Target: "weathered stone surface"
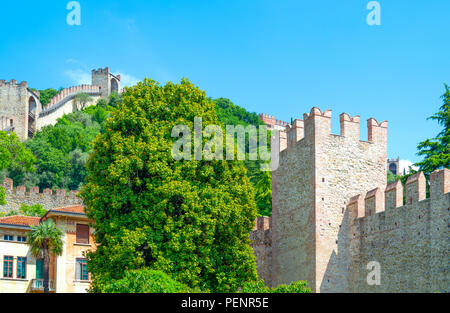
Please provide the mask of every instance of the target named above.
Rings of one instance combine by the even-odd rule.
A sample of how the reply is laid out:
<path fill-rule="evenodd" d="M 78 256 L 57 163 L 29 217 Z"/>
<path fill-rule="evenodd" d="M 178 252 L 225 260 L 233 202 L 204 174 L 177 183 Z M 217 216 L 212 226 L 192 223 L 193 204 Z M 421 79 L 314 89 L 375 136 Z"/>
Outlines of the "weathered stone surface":
<path fill-rule="evenodd" d="M 350 118 L 347 114 L 341 114 L 341 136 L 331 135 L 331 112 L 313 108 L 310 113 L 304 115 L 304 134 L 289 136 L 288 145 L 280 144 L 280 164 L 278 169 L 272 173 L 273 214 L 270 228 L 263 233 L 258 229 L 251 235 L 258 260 L 258 273 L 271 286 L 305 279 L 314 292 L 407 292 L 411 291 L 428 292 L 448 292 L 448 233 L 450 198 L 450 173 L 447 169 L 431 174 L 431 199 L 425 199 L 426 189 L 425 181 L 422 173 L 412 176 L 406 185 L 407 205 L 403 207 L 403 188 L 399 182 L 386 186 L 387 132 L 387 122 L 378 123 L 374 118 L 367 121 L 369 142 L 359 140 L 359 117 Z M 370 286 L 367 282 L 367 265 L 374 260 L 381 265 L 381 286 Z"/>

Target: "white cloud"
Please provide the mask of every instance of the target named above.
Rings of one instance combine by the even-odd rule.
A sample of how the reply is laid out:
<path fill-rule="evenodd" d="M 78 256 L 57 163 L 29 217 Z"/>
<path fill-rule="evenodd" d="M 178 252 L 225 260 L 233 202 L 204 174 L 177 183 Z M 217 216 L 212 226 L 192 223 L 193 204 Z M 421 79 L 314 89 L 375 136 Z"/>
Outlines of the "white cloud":
<path fill-rule="evenodd" d="M 413 165 L 412 161 L 408 160 L 400 160 L 399 163 L 399 172 L 402 176 L 404 173 L 407 174 L 410 172 L 410 167 L 414 170 L 416 170 L 416 172 L 419 168 L 417 166 L 413 166 Z"/>
<path fill-rule="evenodd" d="M 78 85 L 87 84 L 91 84 L 91 79 L 92 81 L 91 74 L 91 73 L 84 71 L 80 69 L 75 69 L 77 70 L 67 70 L 64 72 L 66 76 L 67 76 L 71 79 L 73 84 Z"/>

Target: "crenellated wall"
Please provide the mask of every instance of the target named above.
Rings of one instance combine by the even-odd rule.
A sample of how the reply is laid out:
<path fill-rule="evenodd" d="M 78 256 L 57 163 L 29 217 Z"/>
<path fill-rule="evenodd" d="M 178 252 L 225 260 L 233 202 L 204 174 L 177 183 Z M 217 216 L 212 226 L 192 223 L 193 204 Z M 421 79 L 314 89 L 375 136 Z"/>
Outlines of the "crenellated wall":
<path fill-rule="evenodd" d="M 387 132 L 387 122 L 378 123 L 373 117 L 367 121 L 369 141 L 361 141 L 359 135 L 359 116 L 351 118 L 347 113 L 340 114 L 341 135 L 331 134 L 331 110 L 323 111 L 314 107 L 309 114 L 304 114 L 303 120 L 297 120 L 280 135 L 280 145 L 279 166 L 277 170 L 272 172 L 272 259 L 273 285 L 299 280 L 307 280 L 312 290 L 316 292 L 339 291 L 348 289 L 345 270 L 348 265 L 349 259 L 342 256 L 334 257 L 339 244 L 349 245 L 349 239 L 344 237 L 338 241 L 337 237 L 345 222 L 345 208 L 350 197 L 378 186 L 386 186 Z"/>
<path fill-rule="evenodd" d="M 19 186 L 15 188 L 13 186 L 13 181 L 8 178 L 3 181 L 3 187 L 6 192 L 6 200 L 7 204 L 3 206 L 0 206 L 0 212 L 19 211 L 21 204 L 32 205 L 39 204 L 43 206 L 44 209 L 48 210 L 59 207 L 82 204 L 82 200 L 76 196 L 79 191 L 70 191 L 68 194 L 65 189 L 58 189 L 55 193 L 49 189 L 43 190 L 41 194 L 38 187 L 31 188 L 27 191 L 25 186 Z"/>
<path fill-rule="evenodd" d="M 63 89 L 55 96 L 51 99 L 49 105 L 44 109 L 40 113 L 38 117 L 37 124 L 37 130 L 39 130 L 43 127 L 49 125 L 53 125 L 58 121 L 56 120 L 60 118 L 64 115 L 74 112 L 80 109 L 79 104 L 75 100 L 76 95 L 80 93 L 85 93 L 89 95 L 93 99 L 85 106 L 90 106 L 95 104 L 101 95 L 101 91 L 100 86 L 88 85 L 81 85 Z"/>
<path fill-rule="evenodd" d="M 268 126 L 269 130 L 275 129 L 284 131 L 287 128 L 285 127 L 291 126 L 287 122 L 276 119 L 275 116 L 270 115 L 268 114 L 263 113 L 259 114 L 259 119 L 263 122 Z"/>
<path fill-rule="evenodd" d="M 16 80 L 12 80 L 8 82 L 0 79 L 0 131 L 14 131 L 22 141 L 32 137 L 36 131 L 47 125 L 54 125 L 64 114 L 68 114 L 76 111 L 80 109 L 74 98 L 79 93 L 86 93 L 92 97 L 92 101 L 87 106 L 95 104 L 100 97 L 107 97 L 114 91 L 121 92 L 120 85 L 121 75 L 114 75 L 110 72 L 109 68 L 92 70 L 92 85 L 82 85 L 63 89 L 54 97 L 46 107 L 41 106 L 39 92 L 29 89 L 26 81 L 18 84 Z"/>
<path fill-rule="evenodd" d="M 348 292 L 450 292 L 448 248 L 450 197 L 450 169 L 445 169 L 433 172 L 430 178 L 430 198 L 426 199 L 426 181 L 423 173 L 418 173 L 410 177 L 405 185 L 406 191 L 406 205 L 403 205 L 403 187 L 399 181 L 366 193 L 353 197 L 347 207 L 350 219 L 349 228 L 342 231 L 340 237 L 348 231 L 351 238 L 351 244 L 348 251 L 343 247 L 338 247 L 337 255 L 341 253 L 349 256 L 351 261 L 348 274 L 349 286 Z M 369 272 L 367 266 L 372 261 L 379 262 L 381 269 L 381 284 L 372 286 L 367 283 L 367 276 Z"/>
<path fill-rule="evenodd" d="M 253 230 L 250 235 L 250 239 L 252 240 L 252 247 L 257 260 L 257 269 L 258 275 L 260 279 L 264 279 L 266 285 L 272 285 L 272 245 L 271 222 L 271 217 L 258 217 L 255 222 L 255 226 Z"/>

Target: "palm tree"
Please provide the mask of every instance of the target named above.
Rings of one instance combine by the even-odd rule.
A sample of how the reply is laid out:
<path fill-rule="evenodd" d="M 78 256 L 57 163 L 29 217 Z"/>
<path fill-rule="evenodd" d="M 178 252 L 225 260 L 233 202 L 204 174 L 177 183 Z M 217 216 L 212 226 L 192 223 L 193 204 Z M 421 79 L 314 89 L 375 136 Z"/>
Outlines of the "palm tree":
<path fill-rule="evenodd" d="M 49 273 L 50 253 L 57 255 L 61 255 L 63 250 L 63 243 L 61 237 L 63 236 L 63 232 L 55 226 L 53 220 L 49 219 L 39 224 L 39 226 L 32 226 L 32 231 L 29 233 L 27 241 L 31 248 L 31 253 L 34 257 L 39 258 L 43 258 L 44 293 L 49 293 Z"/>

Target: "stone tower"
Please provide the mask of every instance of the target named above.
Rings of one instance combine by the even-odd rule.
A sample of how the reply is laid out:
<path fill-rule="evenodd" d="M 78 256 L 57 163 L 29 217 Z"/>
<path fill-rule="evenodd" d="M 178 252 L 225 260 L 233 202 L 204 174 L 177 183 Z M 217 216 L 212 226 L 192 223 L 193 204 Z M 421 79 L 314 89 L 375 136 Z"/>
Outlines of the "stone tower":
<path fill-rule="evenodd" d="M 387 122 L 378 123 L 373 117 L 367 121 L 368 131 L 368 141 L 361 141 L 359 130 L 360 116 L 351 117 L 345 113 L 340 115 L 341 134 L 337 135 L 331 134 L 331 110 L 323 111 L 314 107 L 309 114 L 304 114 L 304 119 L 295 121 L 287 130 L 287 134 L 280 143 L 281 151 L 279 157 L 280 163 L 277 170 L 272 172 L 273 197 L 272 234 L 272 265 L 271 276 L 272 286 L 299 280 L 307 280 L 313 292 L 322 292 L 331 291 L 336 292 L 348 290 L 349 277 L 348 270 L 350 259 L 345 252 L 349 244 L 348 232 L 341 229 L 350 227 L 345 223 L 348 218 L 346 208 L 351 197 L 377 187 L 386 186 L 387 158 Z M 341 252 L 337 255 L 338 245 Z"/>
<path fill-rule="evenodd" d="M 21 82 L 19 85 L 16 80 L 12 80 L 9 82 L 2 80 L 0 83 L 0 130 L 14 131 L 21 140 L 25 140 L 33 136 L 36 128 L 36 120 L 41 108 L 39 95 L 40 94 L 29 89 L 27 82 Z"/>
<path fill-rule="evenodd" d="M 99 86 L 101 87 L 101 96 L 105 98 L 109 96 L 113 92 L 120 92 L 121 90 L 120 85 L 121 79 L 120 75 L 113 75 L 110 71 L 109 67 L 102 69 L 92 70 L 92 85 Z"/>

